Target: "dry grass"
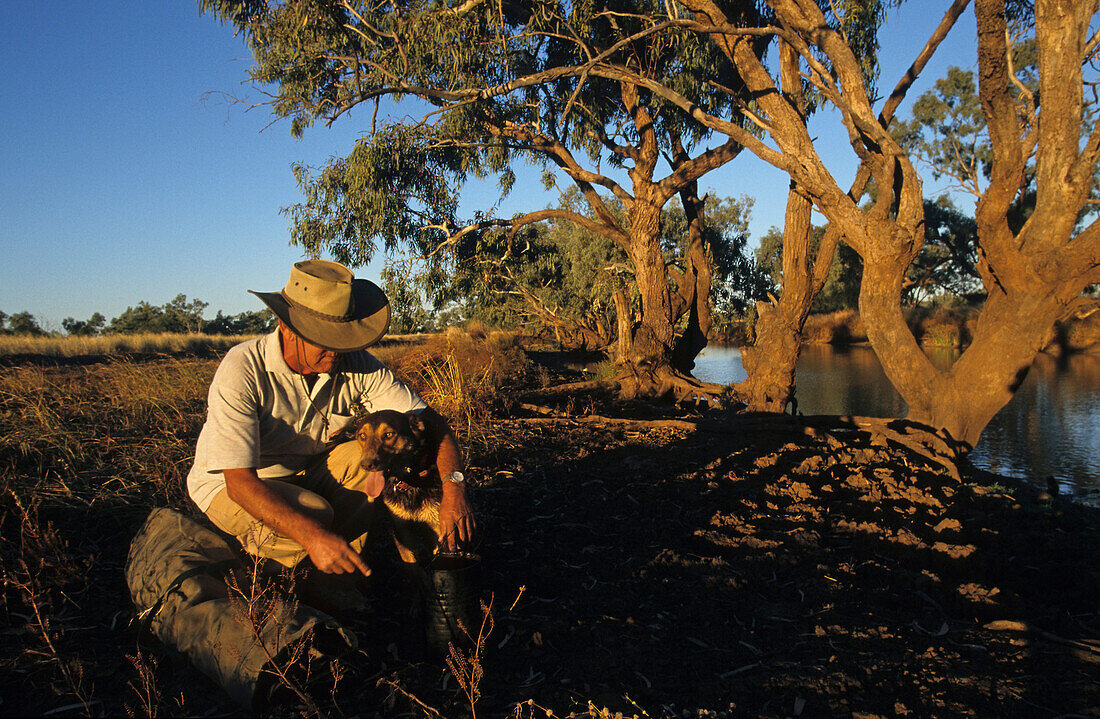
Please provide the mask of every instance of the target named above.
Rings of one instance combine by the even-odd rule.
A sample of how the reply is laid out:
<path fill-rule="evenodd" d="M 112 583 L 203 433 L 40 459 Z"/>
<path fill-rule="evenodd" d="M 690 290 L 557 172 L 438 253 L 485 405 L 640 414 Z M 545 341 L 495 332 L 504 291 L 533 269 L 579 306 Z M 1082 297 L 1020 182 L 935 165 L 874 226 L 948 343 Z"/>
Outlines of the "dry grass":
<path fill-rule="evenodd" d="M 119 334 L 94 337 L 71 336 L 63 337 L 38 337 L 26 335 L 0 335 L 0 356 L 31 356 L 57 358 L 69 358 L 87 356 L 139 355 L 156 354 L 193 354 L 217 351 L 223 352 L 234 345 L 252 338 L 252 336 L 239 336 L 188 334 Z"/>
<path fill-rule="evenodd" d="M 130 695 L 127 680 L 135 687 L 146 687 L 149 678 L 121 671 L 112 674 L 113 694 L 103 691 L 103 677 L 85 671 L 117 628 L 120 612 L 125 614 L 130 606 L 119 574 L 130 536 L 153 505 L 181 506 L 184 502 L 183 483 L 204 409 L 205 391 L 217 363 L 207 360 L 164 359 L 140 363 L 123 360 L 87 367 L 47 368 L 20 366 L 0 370 L 0 577 L 0 613 L 27 637 L 13 646 L 11 638 L 0 639 L 0 674 L 21 671 L 28 686 L 5 689 L 5 698 L 35 702 L 22 705 L 28 712 L 72 705 L 89 715 L 109 705 L 122 709 L 113 698 Z M 133 646 L 110 659 L 122 668 Z"/>
<path fill-rule="evenodd" d="M 71 714 L 136 713 L 190 713 L 180 695 L 158 694 L 157 682 L 171 681 L 169 669 L 159 669 L 123 629 L 133 608 L 120 574 L 130 540 L 152 506 L 186 509 L 185 480 L 204 418 L 207 390 L 218 359 L 157 356 L 140 360 L 117 358 L 90 365 L 42 366 L 23 364 L 0 368 L 0 612 L 10 631 L 0 634 L 0 675 L 10 679 L 2 684 L 5 704 L 34 714 L 61 708 Z M 527 370 L 523 354 L 508 336 L 491 334 L 479 340 L 462 333 L 431 338 L 421 344 L 382 347 L 376 353 L 453 421 L 461 442 L 485 441 L 488 408 L 496 399 L 498 383 Z"/>
<path fill-rule="evenodd" d="M 37 478 L 32 489 L 40 496 L 60 496 L 77 503 L 92 503 L 103 498 L 153 490 L 156 497 L 174 505 L 182 500 L 182 482 L 204 412 L 206 390 L 216 365 L 214 361 L 193 359 L 167 359 L 151 362 L 119 360 L 89 368 L 59 369 L 20 366 L 0 373 L 0 405 L 4 426 L 0 436 L 0 465 L 9 473 Z"/>
<path fill-rule="evenodd" d="M 389 366 L 450 422 L 463 443 L 483 447 L 490 441 L 489 422 L 490 410 L 504 400 L 499 390 L 502 385 L 524 380 L 530 370 L 530 365 L 513 334 L 478 330 L 473 334 L 453 329 L 442 335 L 433 335 L 420 345 L 408 347 L 404 350 L 379 351 L 374 354 Z"/>

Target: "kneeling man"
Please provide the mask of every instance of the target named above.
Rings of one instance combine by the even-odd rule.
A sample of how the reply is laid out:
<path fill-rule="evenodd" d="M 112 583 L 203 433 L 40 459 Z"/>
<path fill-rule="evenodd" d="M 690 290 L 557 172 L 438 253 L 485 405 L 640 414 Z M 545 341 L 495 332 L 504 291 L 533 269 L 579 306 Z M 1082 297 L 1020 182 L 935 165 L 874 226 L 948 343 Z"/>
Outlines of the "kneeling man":
<path fill-rule="evenodd" d="M 274 293 L 253 292 L 280 318 L 276 332 L 231 348 L 220 364 L 209 391 L 207 417 L 198 440 L 195 462 L 187 478 L 188 493 L 218 528 L 238 538 L 248 552 L 292 568 L 307 557 L 325 574 L 371 573 L 361 555 L 374 499 L 383 491 L 381 473 L 367 471 L 360 465 L 360 450 L 356 442 L 339 443 L 329 451 L 328 444 L 360 411 L 394 410 L 420 413 L 442 437 L 435 462 L 444 487 L 439 512 L 439 535 L 444 549 L 454 550 L 471 540 L 476 524 L 466 497 L 459 449 L 444 420 L 365 349 L 383 337 L 389 325 L 389 305 L 383 292 L 371 282 L 355 278 L 347 268 L 334 262 L 311 260 L 295 264 L 284 290 Z"/>

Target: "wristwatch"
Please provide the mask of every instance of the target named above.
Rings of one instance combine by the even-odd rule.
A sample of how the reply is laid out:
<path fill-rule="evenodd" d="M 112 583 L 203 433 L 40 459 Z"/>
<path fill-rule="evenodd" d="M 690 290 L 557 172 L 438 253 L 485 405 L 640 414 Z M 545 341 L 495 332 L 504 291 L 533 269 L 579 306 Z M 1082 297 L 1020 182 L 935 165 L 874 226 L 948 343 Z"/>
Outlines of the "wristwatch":
<path fill-rule="evenodd" d="M 458 471 L 453 471 L 442 477 L 442 481 L 453 483 L 453 484 L 464 485 L 466 480 L 464 474 Z"/>

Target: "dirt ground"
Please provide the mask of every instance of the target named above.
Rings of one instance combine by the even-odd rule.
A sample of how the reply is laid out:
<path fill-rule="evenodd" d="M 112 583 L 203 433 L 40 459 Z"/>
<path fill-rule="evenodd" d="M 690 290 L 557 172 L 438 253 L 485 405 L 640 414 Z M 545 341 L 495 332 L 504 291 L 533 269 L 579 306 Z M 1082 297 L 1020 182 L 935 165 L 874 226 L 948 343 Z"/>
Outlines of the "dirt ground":
<path fill-rule="evenodd" d="M 498 620 L 496 632 L 509 641 L 489 654 L 484 704 L 499 713 L 526 696 L 560 714 L 586 705 L 654 716 L 1100 716 L 1100 587 L 1097 512 L 1041 500 L 1021 488 L 1010 494 L 957 483 L 853 432 L 812 430 L 809 436 L 796 420 L 737 417 L 729 433 L 626 430 L 554 423 L 516 428 L 511 448 L 492 458 L 481 495 L 488 535 L 484 551 L 496 593 L 509 603 L 519 585 L 527 587 L 516 607 Z"/>
<path fill-rule="evenodd" d="M 482 656 L 477 716 L 496 716 L 804 717 L 1100 717 L 1100 513 L 987 475 L 954 480 L 899 449 L 839 423 L 808 428 L 796 418 L 600 406 L 599 414 L 647 421 L 671 418 L 699 422 L 699 429 L 542 418 L 519 410 L 492 421 L 493 443 L 469 459 L 482 534 L 483 597 L 492 601 L 493 628 Z M 89 625 L 57 637 L 57 648 L 96 690 L 92 714 L 144 713 L 151 706 L 164 715 L 226 716 L 239 712 L 211 682 L 164 649 L 146 651 L 156 699 L 142 704 L 143 684 L 131 663 L 136 638 L 121 573 L 126 544 L 143 517 L 107 506 L 88 508 L 88 521 L 116 523 L 100 542 L 90 577 L 101 589 L 80 595 L 81 612 L 54 622 Z M 365 652 L 349 662 L 336 694 L 319 701 L 320 710 L 331 716 L 377 716 L 470 715 L 470 704 L 440 662 L 428 659 L 409 638 L 409 622 L 380 548 L 369 590 L 374 613 L 349 621 Z M 11 618 L 0 639 L 5 678 L 0 681 L 0 715 L 40 714 L 57 706 L 65 685 L 26 616 Z M 275 713 L 294 716 L 302 710 L 291 701 Z M 55 715 L 82 715 L 82 705 L 75 704 Z M 39 655 L 17 658 L 20 646 Z"/>

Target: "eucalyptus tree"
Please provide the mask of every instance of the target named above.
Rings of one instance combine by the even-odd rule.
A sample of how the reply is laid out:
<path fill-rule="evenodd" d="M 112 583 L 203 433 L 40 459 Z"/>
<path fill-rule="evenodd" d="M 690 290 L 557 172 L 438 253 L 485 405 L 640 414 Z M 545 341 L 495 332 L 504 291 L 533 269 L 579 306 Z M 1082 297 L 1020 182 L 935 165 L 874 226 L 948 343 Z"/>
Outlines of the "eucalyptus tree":
<path fill-rule="evenodd" d="M 709 114 L 736 124 L 737 76 L 705 36 L 666 31 L 678 22 L 665 2 L 613 0 L 579 3 L 533 0 L 498 3 L 474 0 L 453 4 L 411 1 L 375 5 L 351 0 L 200 0 L 200 5 L 244 33 L 256 59 L 253 80 L 273 87 L 273 113 L 290 118 L 295 134 L 319 120 L 330 124 L 358 106 L 372 109 L 370 128 L 349 154 L 315 171 L 296 169 L 306 200 L 287 210 L 293 222 L 292 238 L 313 254 L 326 252 L 353 265 L 369 259 L 378 239 L 389 249 L 406 243 L 434 261 L 446 262 L 445 250 L 471 235 L 503 228 L 507 244 L 528 224 L 552 219 L 571 222 L 616 244 L 628 257 L 631 283 L 639 296 L 637 316 L 621 316 L 631 308 L 618 305 L 624 395 L 666 390 L 695 393 L 701 387 L 671 366 L 678 357 L 681 371 L 705 344 L 710 322 L 709 292 L 713 273 L 706 244 L 704 202 L 697 189 L 699 178 L 737 157 L 743 143 L 725 136 L 708 148 L 711 129 L 622 74 L 601 72 L 605 66 L 624 67 L 671 87 Z M 505 218 L 487 214 L 459 217 L 459 194 L 468 179 L 496 176 L 503 191 L 511 190 L 517 161 L 542 166 L 548 186 L 575 187 L 588 206 L 586 213 L 552 207 Z M 660 241 L 661 208 L 678 196 L 686 212 L 688 241 L 678 263 L 667 264 Z M 740 21 L 755 22 L 753 2 L 729 3 L 726 10 Z M 388 120 L 389 101 L 398 101 L 397 112 L 417 112 L 419 120 Z M 607 197 L 623 205 L 625 217 L 615 216 Z M 685 316 L 688 328 L 677 334 L 677 322 Z"/>
<path fill-rule="evenodd" d="M 66 333 L 71 336 L 94 336 L 99 335 L 105 326 L 107 321 L 105 317 L 99 312 L 95 312 L 88 320 L 77 320 L 72 317 L 67 317 L 62 320 L 62 326 Z"/>
<path fill-rule="evenodd" d="M 625 344 L 618 343 L 617 318 L 630 322 L 633 299 L 627 278 L 629 262 L 625 252 L 608 238 L 575 222 L 553 218 L 530 224 L 515 232 L 505 230 L 471 233 L 456 245 L 452 289 L 454 295 L 474 298 L 472 311 L 493 321 L 519 322 L 530 328 L 551 333 L 563 348 L 592 351 L 621 350 L 629 347 L 629 326 Z M 558 206 L 596 221 L 578 193 L 571 191 L 564 194 Z M 620 220 L 626 216 L 620 203 L 610 199 L 605 204 Z"/>
<path fill-rule="evenodd" d="M 899 308 L 906 271 L 925 239 L 925 216 L 921 177 L 911 156 L 889 132 L 889 120 L 922 61 L 968 3 L 956 0 L 910 72 L 876 113 L 858 58 L 844 34 L 810 0 L 767 0 L 778 22 L 766 30 L 799 54 L 800 73 L 837 108 L 861 167 L 855 185 L 845 192 L 830 174 L 797 111 L 745 35 L 711 0 L 683 0 L 753 92 L 759 122 L 774 143 L 769 145 L 731 125 L 725 130 L 758 155 L 787 172 L 865 262 L 859 306 L 870 340 L 888 376 L 909 407 L 909 418 L 931 426 L 963 450 L 973 446 L 991 417 L 1011 399 L 1036 355 L 1050 337 L 1056 319 L 1079 301 L 1083 289 L 1100 278 L 1100 222 L 1081 223 L 1083 211 L 1095 201 L 1092 182 L 1100 155 L 1100 129 L 1094 122 L 1095 61 L 1100 35 L 1090 29 L 1098 10 L 1096 1 L 1046 0 L 1006 7 L 1004 0 L 976 0 L 980 107 L 989 131 L 989 172 L 977 187 L 977 271 L 988 296 L 975 327 L 972 343 L 949 370 L 940 370 L 925 356 Z M 1036 47 L 1037 89 L 1030 89 L 1013 64 L 1014 37 L 1032 36 Z M 1029 166 L 1034 168 L 1035 211 L 1016 227 L 1012 210 L 1030 187 Z M 873 178 L 877 196 L 870 206 L 858 205 L 867 178 Z M 694 116 L 717 130 L 724 122 L 698 110 Z M 689 108 L 673 91 L 653 85 L 648 88 Z"/>
<path fill-rule="evenodd" d="M 446 299 L 471 298 L 471 313 L 497 323 L 525 317 L 524 325 L 547 331 L 565 348 L 611 352 L 618 360 L 629 347 L 632 327 L 617 324 L 618 317 L 630 321 L 639 299 L 630 279 L 630 261 L 623 249 L 604 236 L 568 220 L 553 218 L 526 226 L 512 235 L 504 230 L 469 234 L 455 245 L 455 265 Z M 710 303 L 719 313 L 734 308 L 743 311 L 745 304 L 763 296 L 754 261 L 745 253 L 751 198 L 719 198 L 709 192 L 702 200 L 707 219 L 704 238 L 713 272 Z M 680 285 L 690 236 L 687 214 L 675 199 L 661 211 L 660 242 L 670 276 L 676 285 Z M 565 192 L 560 206 L 595 220 L 577 191 Z M 606 206 L 624 222 L 626 209 L 613 198 L 606 198 Z M 690 367 L 694 355 L 674 358 L 678 365 Z"/>

